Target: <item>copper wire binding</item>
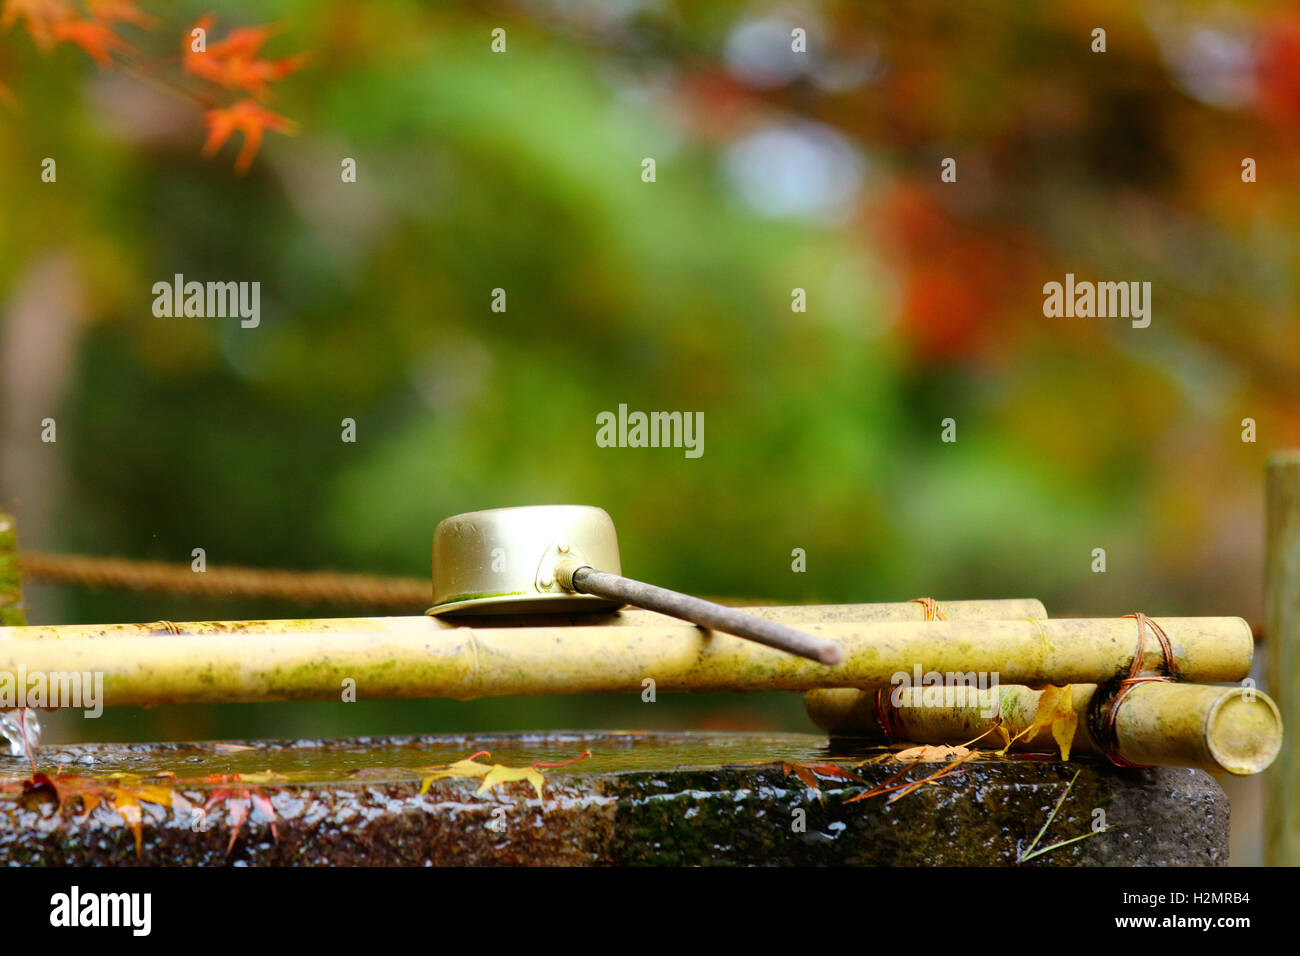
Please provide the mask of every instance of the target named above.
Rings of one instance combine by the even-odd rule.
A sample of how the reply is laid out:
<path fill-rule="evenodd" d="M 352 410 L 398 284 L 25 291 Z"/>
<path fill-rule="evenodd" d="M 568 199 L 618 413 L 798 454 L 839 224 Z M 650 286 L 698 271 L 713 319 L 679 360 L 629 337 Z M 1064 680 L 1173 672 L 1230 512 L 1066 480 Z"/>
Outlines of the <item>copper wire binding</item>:
<path fill-rule="evenodd" d="M 1119 681 L 1113 695 L 1106 701 L 1106 695 L 1099 690 L 1094 696 L 1088 717 L 1089 727 L 1100 750 L 1112 764 L 1122 767 L 1149 769 L 1151 765 L 1134 764 L 1119 753 L 1116 724 L 1119 707 L 1135 687 L 1145 683 L 1170 682 L 1176 679 L 1175 658 L 1170 640 L 1161 626 L 1141 612 L 1122 616 L 1136 620 L 1138 627 L 1138 645 L 1127 676 Z M 1154 634 L 1161 647 L 1163 674 L 1142 674 L 1146 649 L 1146 635 L 1148 628 Z"/>
<path fill-rule="evenodd" d="M 891 703 L 890 698 L 893 688 L 879 688 L 875 693 L 874 708 L 877 725 L 887 740 L 892 743 L 906 740 L 906 733 L 898 713 L 898 708 Z M 909 603 L 917 603 L 922 605 L 925 622 L 942 621 L 948 620 L 932 597 L 913 598 Z"/>

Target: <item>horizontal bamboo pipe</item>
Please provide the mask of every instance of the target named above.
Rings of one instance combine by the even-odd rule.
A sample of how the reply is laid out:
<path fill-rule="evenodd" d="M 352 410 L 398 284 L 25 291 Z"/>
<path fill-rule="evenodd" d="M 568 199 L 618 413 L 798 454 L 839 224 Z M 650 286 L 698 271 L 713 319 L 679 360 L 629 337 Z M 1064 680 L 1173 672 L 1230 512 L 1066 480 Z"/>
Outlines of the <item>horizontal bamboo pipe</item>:
<path fill-rule="evenodd" d="M 472 618 L 418 616 L 198 622 L 174 623 L 170 622 L 29 626 L 23 634 L 28 637 L 66 638 L 233 634 L 274 634 L 341 631 L 385 633 L 402 632 L 425 634 L 470 625 L 477 628 L 653 626 L 663 624 L 682 626 L 681 620 L 635 607 L 612 612 L 514 615 L 476 615 Z M 746 614 L 785 624 L 904 622 L 926 620 L 925 606 L 917 600 L 907 602 L 828 605 L 759 606 L 743 608 Z M 1047 617 L 1045 608 L 1037 599 L 1008 599 L 937 602 L 935 606 L 948 620 L 991 620 Z"/>
<path fill-rule="evenodd" d="M 1135 685 L 1116 710 L 1115 729 L 1118 754 L 1133 764 L 1185 766 L 1246 776 L 1266 769 L 1280 752 L 1283 739 L 1281 716 L 1276 704 L 1263 692 L 1254 691 L 1252 701 L 1244 688 L 1157 682 Z M 1025 731 L 1033 722 L 1041 692 L 1024 686 L 1003 685 L 988 690 L 989 697 L 978 700 L 968 697 L 957 705 L 926 703 L 926 688 L 913 686 L 899 689 L 899 707 L 894 710 L 899 730 L 909 742 L 932 744 L 959 744 L 989 733 L 982 746 L 998 746 L 1000 738 L 992 737 L 992 713 L 998 714 L 1011 738 Z M 834 736 L 853 737 L 882 743 L 890 742 L 877 717 L 874 692 L 840 689 L 812 691 L 805 696 L 806 709 L 813 722 Z M 1071 749 L 1101 753 L 1088 725 L 1088 712 L 1098 688 L 1093 683 L 1073 685 L 1071 704 L 1078 718 Z M 1051 752 L 1057 749 L 1049 727 L 1013 744 L 1016 749 Z"/>
<path fill-rule="evenodd" d="M 1102 682 L 1128 672 L 1139 641 L 1136 621 L 1120 619 L 1017 620 L 804 624 L 811 632 L 841 643 L 845 663 L 830 668 L 743 640 L 667 619 L 661 624 L 487 628 L 449 626 L 431 617 L 172 625 L 142 633 L 138 625 L 0 628 L 0 673 L 86 671 L 103 673 L 104 706 L 338 698 L 345 680 L 354 680 L 358 697 L 437 697 L 456 698 L 592 693 L 640 693 L 647 677 L 662 691 L 718 692 L 884 686 L 900 671 L 997 672 L 1000 682 L 1028 684 Z M 1178 673 L 1189 680 L 1234 681 L 1247 675 L 1253 647 L 1249 626 L 1237 618 L 1159 618 L 1170 640 Z M 1160 666 L 1160 645 L 1147 639 L 1143 664 L 1148 670 Z"/>

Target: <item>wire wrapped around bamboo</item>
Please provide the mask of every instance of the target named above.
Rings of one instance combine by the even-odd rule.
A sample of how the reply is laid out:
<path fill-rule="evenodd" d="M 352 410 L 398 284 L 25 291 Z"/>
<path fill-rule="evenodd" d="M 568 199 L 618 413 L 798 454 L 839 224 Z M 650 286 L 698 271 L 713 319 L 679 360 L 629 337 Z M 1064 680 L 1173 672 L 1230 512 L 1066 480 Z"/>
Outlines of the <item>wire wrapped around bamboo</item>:
<path fill-rule="evenodd" d="M 886 686 L 899 671 L 995 672 L 1000 682 L 1039 685 L 1105 681 L 1127 674 L 1141 646 L 1144 670 L 1162 665 L 1161 648 L 1153 641 L 1142 641 L 1135 621 L 1120 619 L 839 623 L 803 624 L 811 632 L 841 643 L 845 662 L 832 668 L 747 641 L 668 619 L 661 623 L 612 626 L 479 628 L 447 626 L 427 616 L 248 623 L 156 624 L 152 632 L 77 626 L 0 628 L 0 673 L 89 671 L 103 673 L 104 706 L 275 700 L 336 699 L 345 680 L 355 681 L 359 697 L 480 697 L 591 693 L 640 693 L 650 678 L 661 692 L 717 692 Z M 1175 671 L 1188 680 L 1237 681 L 1248 674 L 1253 646 L 1249 626 L 1237 618 L 1169 618 L 1157 620 L 1169 637 Z"/>
<path fill-rule="evenodd" d="M 1134 686 L 1115 709 L 1113 730 L 1117 755 L 1135 765 L 1175 765 L 1245 775 L 1264 771 L 1281 750 L 1283 734 L 1280 713 L 1275 703 L 1262 692 L 1242 688 L 1152 681 Z M 1003 728 L 1013 739 L 1032 726 L 1042 691 L 1015 685 L 1000 685 L 978 700 L 973 690 L 957 705 L 926 703 L 926 692 L 961 690 L 957 688 L 899 687 L 894 711 L 895 733 L 913 743 L 958 744 L 986 735 L 981 746 L 999 746 L 1001 738 L 993 736 L 995 714 L 1001 719 Z M 862 738 L 881 743 L 891 742 L 891 735 L 881 728 L 876 693 L 851 689 L 817 690 L 805 695 L 806 710 L 815 724 L 834 736 Z M 1078 718 L 1071 749 L 1102 753 L 1087 719 L 1098 687 L 1093 684 L 1072 685 L 1071 706 Z M 1057 749 L 1049 727 L 1043 727 L 1012 746 L 1018 749 L 1049 752 Z"/>

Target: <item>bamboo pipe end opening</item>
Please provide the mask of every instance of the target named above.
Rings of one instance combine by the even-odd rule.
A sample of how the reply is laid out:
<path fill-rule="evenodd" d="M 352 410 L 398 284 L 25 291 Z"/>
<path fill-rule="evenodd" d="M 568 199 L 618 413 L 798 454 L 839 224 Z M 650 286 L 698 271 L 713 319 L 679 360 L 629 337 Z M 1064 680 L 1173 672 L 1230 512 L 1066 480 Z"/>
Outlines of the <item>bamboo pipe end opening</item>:
<path fill-rule="evenodd" d="M 1250 775 L 1264 771 L 1280 753 L 1283 739 L 1281 714 L 1275 703 L 1265 693 L 1238 687 L 1218 699 L 1206 715 L 1206 739 L 1210 755 L 1223 770 L 1234 775 Z"/>

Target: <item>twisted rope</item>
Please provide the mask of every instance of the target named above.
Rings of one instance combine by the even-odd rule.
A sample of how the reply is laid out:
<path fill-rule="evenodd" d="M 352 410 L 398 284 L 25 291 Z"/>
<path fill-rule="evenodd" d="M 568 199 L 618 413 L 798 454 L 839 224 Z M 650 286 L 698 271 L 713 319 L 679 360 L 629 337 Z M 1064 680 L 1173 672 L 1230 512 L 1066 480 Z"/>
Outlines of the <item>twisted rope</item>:
<path fill-rule="evenodd" d="M 879 688 L 875 695 L 874 710 L 878 726 L 887 740 L 892 743 L 906 740 L 906 733 L 898 713 L 898 708 L 894 707 L 890 699 L 893 687 Z M 932 597 L 921 597 L 908 602 L 921 604 L 923 611 L 923 619 L 928 622 L 948 620 Z"/>
<path fill-rule="evenodd" d="M 304 572 L 233 567 L 212 568 L 198 573 L 188 565 L 75 555 L 24 552 L 18 555 L 23 574 L 33 580 L 98 589 L 122 589 L 227 598 L 263 598 L 303 604 L 359 606 L 421 612 L 431 604 L 431 582 L 424 578 L 404 578 L 328 572 Z"/>
<path fill-rule="evenodd" d="M 1138 635 L 1137 647 L 1127 676 L 1117 682 L 1112 693 L 1107 695 L 1100 686 L 1093 698 L 1087 717 L 1095 741 L 1105 757 L 1116 766 L 1149 770 L 1150 766 L 1132 763 L 1120 754 L 1116 726 L 1120 705 L 1138 685 L 1156 682 L 1170 682 L 1176 680 L 1175 657 L 1170 640 L 1161 626 L 1141 611 L 1122 616 L 1137 621 Z M 1154 634 L 1161 647 L 1163 673 L 1143 673 L 1146 644 L 1146 634 L 1148 629 Z"/>

